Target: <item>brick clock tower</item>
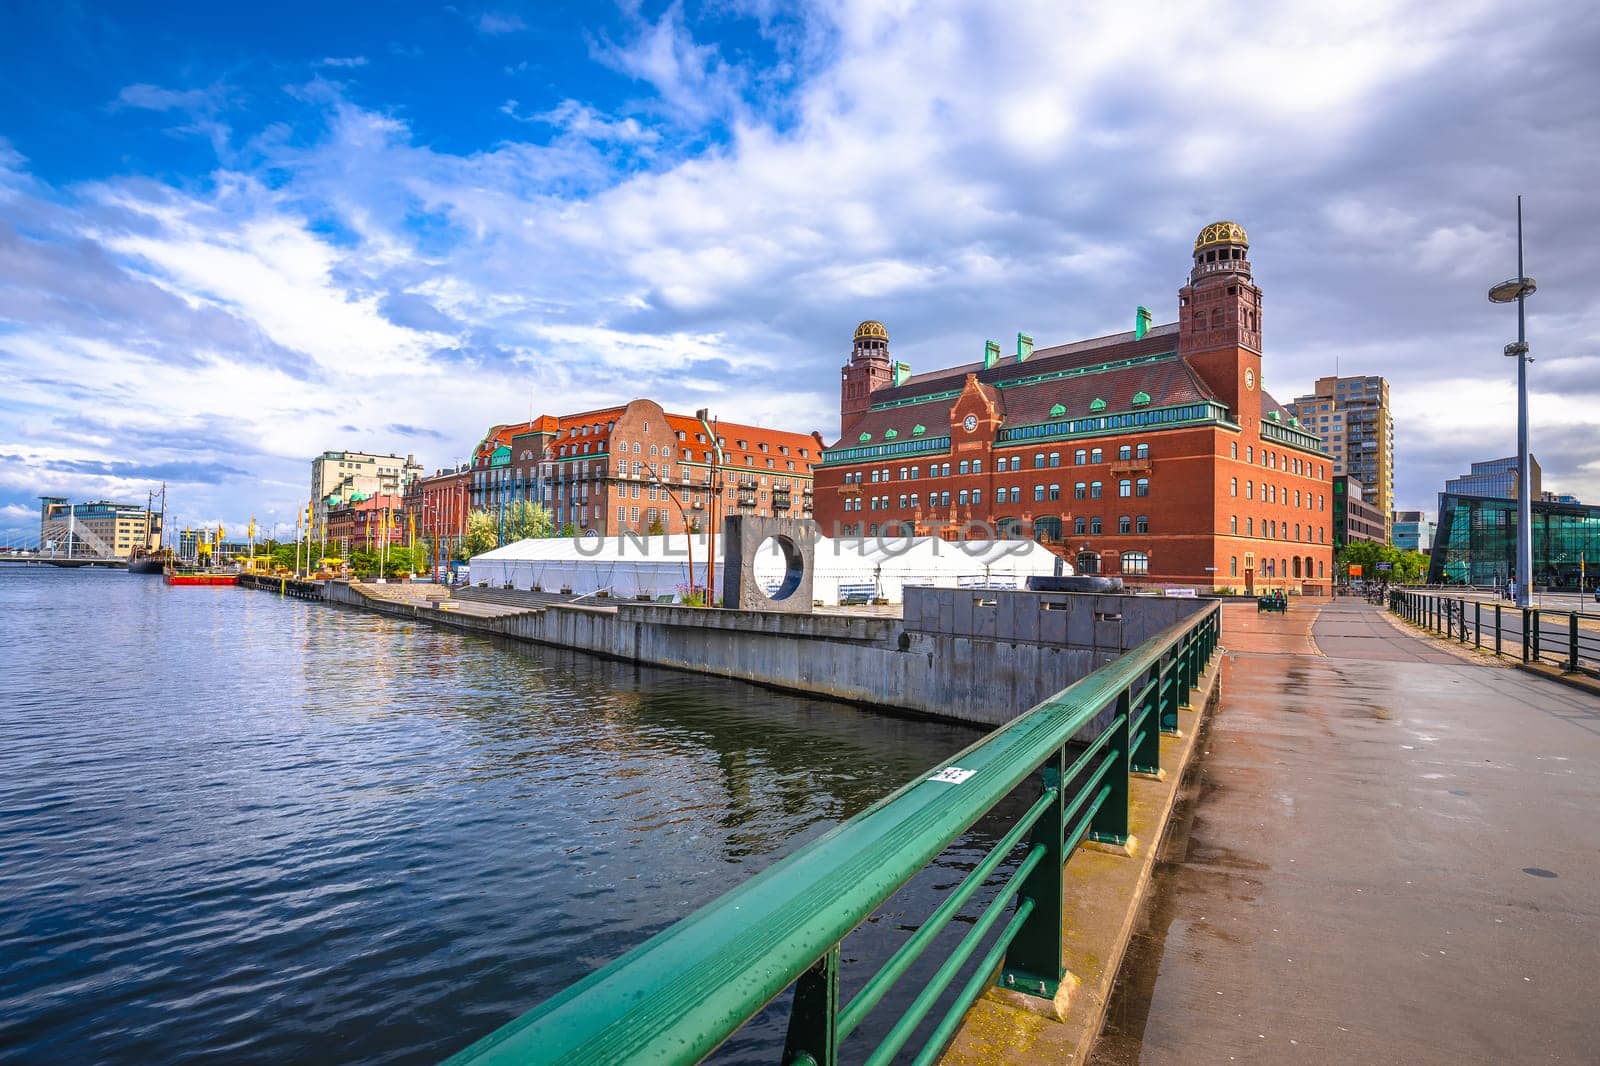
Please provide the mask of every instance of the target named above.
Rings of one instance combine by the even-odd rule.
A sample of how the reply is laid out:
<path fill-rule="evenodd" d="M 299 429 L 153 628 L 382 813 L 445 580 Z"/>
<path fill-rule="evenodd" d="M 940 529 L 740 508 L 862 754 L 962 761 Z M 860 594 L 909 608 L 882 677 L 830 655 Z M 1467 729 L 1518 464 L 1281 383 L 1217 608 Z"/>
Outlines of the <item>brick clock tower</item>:
<path fill-rule="evenodd" d="M 1238 424 L 1260 417 L 1261 363 L 1261 292 L 1252 282 L 1247 236 L 1243 228 L 1233 221 L 1219 221 L 1204 228 L 1196 238 L 1189 284 L 1179 291 L 1179 353 L 1229 407 L 1230 417 Z"/>
<path fill-rule="evenodd" d="M 889 351 L 887 330 L 881 322 L 869 320 L 860 323 L 856 328 L 850 362 L 842 369 L 841 398 L 841 433 L 847 436 L 855 423 L 870 408 L 872 392 L 893 385 L 895 374 Z"/>

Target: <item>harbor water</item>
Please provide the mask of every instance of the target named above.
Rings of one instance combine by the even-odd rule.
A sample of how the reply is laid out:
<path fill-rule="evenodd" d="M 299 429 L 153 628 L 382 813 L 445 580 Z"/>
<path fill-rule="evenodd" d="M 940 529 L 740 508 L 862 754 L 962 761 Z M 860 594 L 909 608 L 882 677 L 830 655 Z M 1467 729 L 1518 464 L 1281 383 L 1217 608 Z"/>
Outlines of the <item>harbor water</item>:
<path fill-rule="evenodd" d="M 176 588 L 121 572 L 0 566 L 0 909 L 0 1053 L 4 1062 L 435 1062 L 612 959 L 973 741 L 976 733 L 722 681 L 521 646 L 243 589 Z M 722 1051 L 729 1061 L 776 1061 L 784 1017 L 776 1006 Z M 858 954 L 876 954 L 915 925 L 892 918 L 870 924 Z M 986 845 L 976 838 L 927 875 L 947 885 Z"/>

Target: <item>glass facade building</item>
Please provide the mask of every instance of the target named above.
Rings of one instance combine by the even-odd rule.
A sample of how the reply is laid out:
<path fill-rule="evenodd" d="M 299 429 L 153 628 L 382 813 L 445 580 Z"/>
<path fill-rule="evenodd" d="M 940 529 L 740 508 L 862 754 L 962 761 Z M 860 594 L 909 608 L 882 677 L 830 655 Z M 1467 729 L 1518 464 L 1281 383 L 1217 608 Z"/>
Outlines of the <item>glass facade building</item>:
<path fill-rule="evenodd" d="M 1517 500 L 1446 493 L 1442 498 L 1427 580 L 1435 584 L 1466 584 L 1502 586 L 1515 571 Z M 1533 576 L 1536 588 L 1577 589 L 1581 578 L 1584 589 L 1594 588 L 1600 575 L 1600 507 L 1531 501 Z"/>

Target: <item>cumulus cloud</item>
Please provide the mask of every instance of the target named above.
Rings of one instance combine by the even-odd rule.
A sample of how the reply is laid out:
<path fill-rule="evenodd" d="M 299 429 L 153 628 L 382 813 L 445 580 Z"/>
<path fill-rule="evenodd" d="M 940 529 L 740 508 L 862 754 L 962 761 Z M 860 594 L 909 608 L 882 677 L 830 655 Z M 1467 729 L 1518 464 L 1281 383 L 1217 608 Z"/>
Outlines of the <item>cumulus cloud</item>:
<path fill-rule="evenodd" d="M 118 461 L 186 463 L 186 439 L 232 473 L 184 489 L 211 511 L 295 507 L 309 454 L 334 446 L 417 452 L 432 466 L 463 456 L 486 425 L 524 416 L 530 391 L 541 409 L 576 410 L 639 395 L 830 434 L 837 425 L 837 371 L 859 318 L 886 320 L 896 355 L 923 369 L 974 359 L 984 338 L 1027 329 L 1044 345 L 1128 329 L 1138 303 L 1171 321 L 1195 230 L 1221 216 L 1245 223 L 1266 301 L 1267 383 L 1284 400 L 1332 371 L 1389 375 L 1398 414 L 1399 504 L 1429 507 L 1442 478 L 1513 447 L 1509 362 L 1499 355 L 1515 321 L 1483 298 L 1487 285 L 1514 271 L 1511 204 L 1517 190 L 1529 194 L 1530 269 L 1542 286 L 1533 306 L 1535 444 L 1549 486 L 1600 499 L 1593 418 L 1600 248 L 1587 237 L 1589 146 L 1600 141 L 1600 118 L 1579 103 L 1600 95 L 1600 30 L 1536 3 L 1510 28 L 1482 4 L 1294 6 L 1149 18 L 1133 10 L 1024 3 L 990 7 L 935 3 L 841 4 L 788 17 L 752 4 L 767 53 L 732 49 L 678 5 L 592 43 L 593 59 L 633 81 L 643 97 L 603 109 L 563 86 L 553 107 L 502 106 L 531 136 L 454 152 L 415 137 L 403 114 L 361 105 L 326 80 L 294 90 L 322 116 L 316 136 L 255 135 L 248 161 L 225 157 L 208 183 L 166 184 L 128 175 L 64 189 L 46 186 L 0 141 L 0 369 L 13 383 L 0 448 L 23 457 L 0 476 L 0 501 L 44 491 L 135 493 L 142 482 Z M 122 108 L 198 113 L 201 90 L 130 86 Z M 63 410 L 96 413 L 91 434 L 55 418 Z"/>
<path fill-rule="evenodd" d="M 519 32 L 527 29 L 527 23 L 518 15 L 513 13 L 485 11 L 474 16 L 473 23 L 480 32 L 489 35 L 501 35 Z"/>

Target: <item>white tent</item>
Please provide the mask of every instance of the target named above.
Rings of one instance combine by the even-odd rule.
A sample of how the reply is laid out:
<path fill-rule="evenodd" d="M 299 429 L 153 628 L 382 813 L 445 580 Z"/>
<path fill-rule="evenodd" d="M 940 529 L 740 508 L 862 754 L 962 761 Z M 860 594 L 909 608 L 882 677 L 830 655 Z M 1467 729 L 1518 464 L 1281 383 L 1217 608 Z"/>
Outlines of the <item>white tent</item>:
<path fill-rule="evenodd" d="M 471 559 L 472 579 L 492 586 L 591 595 L 602 590 L 619 599 L 678 597 L 690 587 L 689 555 L 693 555 L 694 587 L 706 585 L 708 556 L 714 557 L 720 586 L 723 566 L 720 539 L 703 535 L 624 536 L 519 540 Z M 1034 541 L 947 542 L 937 538 L 817 538 L 813 574 L 813 598 L 826 605 L 874 599 L 900 604 L 906 586 L 1022 588 L 1031 574 L 1055 575 L 1059 558 Z M 778 588 L 787 569 L 783 554 L 775 548 L 759 552 L 754 562 L 756 581 L 770 593 Z"/>

